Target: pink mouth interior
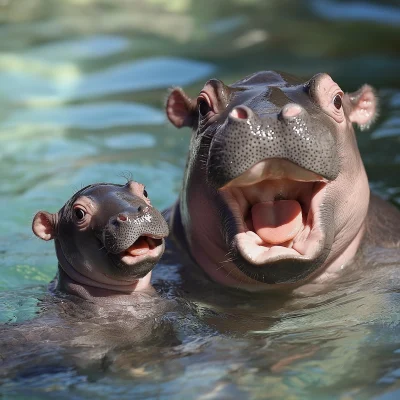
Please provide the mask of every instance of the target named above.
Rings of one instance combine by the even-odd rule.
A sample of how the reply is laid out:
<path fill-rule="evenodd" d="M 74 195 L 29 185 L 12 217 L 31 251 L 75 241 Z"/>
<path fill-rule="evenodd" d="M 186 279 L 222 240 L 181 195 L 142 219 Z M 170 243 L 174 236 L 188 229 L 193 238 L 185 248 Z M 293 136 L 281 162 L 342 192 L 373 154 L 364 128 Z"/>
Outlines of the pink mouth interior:
<path fill-rule="evenodd" d="M 131 246 L 120 254 L 121 260 L 128 264 L 132 264 L 136 261 L 138 257 L 148 255 L 152 255 L 162 243 L 162 240 L 157 238 L 152 238 L 148 236 L 140 236 Z"/>
<path fill-rule="evenodd" d="M 245 259 L 254 264 L 263 264 L 274 259 L 287 258 L 312 257 L 321 245 L 323 237 L 319 223 L 319 213 L 324 195 L 324 189 L 327 183 L 324 179 L 285 160 L 265 160 L 219 190 L 234 215 L 237 227 L 237 233 L 235 237 L 235 245 Z"/>
<path fill-rule="evenodd" d="M 295 200 L 281 200 L 279 201 L 268 201 L 255 204 L 251 209 L 251 218 L 255 233 L 265 242 L 273 244 L 280 244 L 294 239 L 301 229 L 303 224 L 302 209 L 300 203 Z"/>

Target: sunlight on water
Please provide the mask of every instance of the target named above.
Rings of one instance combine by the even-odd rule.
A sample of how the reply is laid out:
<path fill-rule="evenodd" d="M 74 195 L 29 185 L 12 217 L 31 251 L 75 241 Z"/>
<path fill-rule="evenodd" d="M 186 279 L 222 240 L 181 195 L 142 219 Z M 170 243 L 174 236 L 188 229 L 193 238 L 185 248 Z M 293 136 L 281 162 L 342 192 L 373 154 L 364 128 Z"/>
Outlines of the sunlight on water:
<path fill-rule="evenodd" d="M 157 124 L 165 122 L 165 118 L 162 112 L 151 107 L 139 104 L 118 102 L 108 103 L 104 102 L 99 104 L 91 104 L 57 108 L 53 107 L 48 109 L 44 108 L 26 111 L 16 112 L 3 122 L 3 127 L 6 128 L 22 126 L 27 126 L 37 130 L 42 126 L 47 127 L 52 126 L 56 127 L 90 129 L 110 128 L 114 126 L 127 126 L 149 124 Z"/>
<path fill-rule="evenodd" d="M 31 103 L 47 100 L 58 101 L 74 100 L 91 97 L 118 93 L 165 88 L 175 85 L 186 85 L 198 79 L 209 76 L 214 69 L 210 64 L 194 62 L 181 59 L 157 58 L 121 64 L 115 67 L 82 76 L 77 68 L 66 63 L 43 64 L 33 61 L 34 68 L 32 70 L 32 62 L 29 58 L 21 59 L 10 58 L 2 62 L 4 69 L 12 69 L 12 72 L 6 72 L 1 76 L 0 81 L 3 91 L 10 92 L 10 98 L 15 101 L 25 101 Z M 54 69 L 59 70 L 55 76 L 45 73 Z M 48 80 L 46 75 L 50 75 Z"/>
<path fill-rule="evenodd" d="M 347 20 L 351 20 L 355 21 L 360 20 L 364 20 L 378 22 L 385 24 L 389 24 L 396 25 L 400 24 L 400 11 L 398 7 L 393 6 L 375 5 L 370 3 L 359 1 L 349 2 L 350 4 L 343 3 L 327 0 L 314 0 L 313 3 L 314 9 L 321 15 L 328 19 Z"/>
<path fill-rule="evenodd" d="M 25 54 L 26 57 L 36 59 L 40 62 L 47 61 L 57 61 L 72 62 L 87 59 L 93 59 L 106 57 L 118 54 L 128 49 L 131 42 L 127 38 L 123 37 L 107 35 L 96 35 L 85 39 L 65 41 L 61 41 L 57 43 L 52 43 L 36 47 L 28 50 Z"/>

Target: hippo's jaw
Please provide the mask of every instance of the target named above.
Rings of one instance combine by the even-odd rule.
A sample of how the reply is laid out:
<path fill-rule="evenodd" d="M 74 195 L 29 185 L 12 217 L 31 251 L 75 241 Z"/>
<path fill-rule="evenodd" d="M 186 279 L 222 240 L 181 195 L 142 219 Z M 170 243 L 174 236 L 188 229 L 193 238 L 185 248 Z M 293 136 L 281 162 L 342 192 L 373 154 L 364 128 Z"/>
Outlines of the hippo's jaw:
<path fill-rule="evenodd" d="M 154 267 L 163 254 L 165 247 L 165 243 L 162 237 L 155 236 L 141 235 L 135 242 L 126 249 L 116 254 L 107 253 L 107 255 L 110 259 L 119 276 L 131 279 L 140 279 L 147 275 Z M 111 275 L 105 274 L 108 277 L 116 279 L 116 274 Z"/>
<path fill-rule="evenodd" d="M 151 206 L 147 206 L 139 205 L 138 208 L 128 208 L 111 217 L 106 226 L 101 229 L 99 233 L 98 238 L 103 244 L 109 258 L 111 259 L 114 268 L 110 272 L 114 277 L 131 278 L 141 278 L 149 273 L 163 254 L 164 248 L 164 239 L 168 234 L 168 228 L 164 219 L 160 213 Z"/>
<path fill-rule="evenodd" d="M 323 230 L 327 222 L 322 220 L 322 216 L 330 218 L 323 205 L 327 184 L 327 180 L 315 173 L 299 167 L 288 161 L 280 159 L 269 159 L 258 163 L 247 171 L 218 190 L 233 218 L 227 218 L 229 226 L 225 226 L 230 251 L 229 255 L 235 259 L 235 263 L 242 272 L 254 280 L 271 284 L 297 282 L 311 275 L 327 257 L 332 243 Z"/>

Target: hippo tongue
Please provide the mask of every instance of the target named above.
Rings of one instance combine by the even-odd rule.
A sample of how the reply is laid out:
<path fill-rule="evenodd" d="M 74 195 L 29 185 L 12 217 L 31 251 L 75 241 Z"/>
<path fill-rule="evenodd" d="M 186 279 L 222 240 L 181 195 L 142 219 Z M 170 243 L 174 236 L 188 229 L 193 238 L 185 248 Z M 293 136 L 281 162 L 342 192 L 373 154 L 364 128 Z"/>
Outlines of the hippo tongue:
<path fill-rule="evenodd" d="M 277 201 L 269 201 L 255 204 L 251 210 L 253 226 L 256 234 L 265 242 L 273 244 L 280 244 L 292 240 L 302 227 L 302 210 L 298 201 L 294 200 L 281 200 Z"/>
<path fill-rule="evenodd" d="M 139 237 L 135 243 L 128 248 L 125 252 L 132 256 L 136 256 L 144 254 L 148 252 L 149 250 L 149 244 L 145 237 Z"/>

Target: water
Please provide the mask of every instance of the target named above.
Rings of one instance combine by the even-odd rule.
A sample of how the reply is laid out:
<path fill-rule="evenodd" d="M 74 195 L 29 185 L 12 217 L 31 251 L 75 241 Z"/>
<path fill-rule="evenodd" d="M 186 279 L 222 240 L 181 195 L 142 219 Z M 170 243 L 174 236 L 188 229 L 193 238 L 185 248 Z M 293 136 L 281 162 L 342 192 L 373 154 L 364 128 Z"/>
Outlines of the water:
<path fill-rule="evenodd" d="M 40 313 L 40 302 L 46 295 L 46 286 L 57 270 L 53 246 L 35 239 L 29 228 L 33 214 L 40 209 L 55 212 L 77 188 L 97 181 L 124 182 L 123 174 L 132 173 L 135 179 L 145 183 L 153 203 L 161 209 L 173 203 L 180 186 L 190 134 L 188 130 L 177 131 L 167 123 L 162 108 L 168 87 L 181 85 L 192 95 L 197 94 L 205 80 L 215 76 L 229 83 L 259 69 L 276 69 L 307 77 L 326 70 L 346 91 L 353 91 L 366 82 L 374 85 L 380 98 L 380 118 L 370 131 L 357 134 L 373 191 L 400 206 L 400 79 L 399 37 L 400 11 L 397 1 L 270 1 L 119 0 L 0 0 L 0 236 L 0 321 L 26 323 Z M 388 281 L 384 290 L 375 288 L 374 281 L 383 277 L 371 275 L 361 287 L 358 275 L 337 284 L 330 292 L 292 299 L 229 293 L 210 285 L 184 303 L 180 313 L 166 313 L 166 322 L 172 325 L 176 338 L 157 344 L 138 346 L 109 354 L 110 368 L 95 371 L 71 366 L 38 369 L 4 381 L 0 393 L 6 398 L 72 398 L 253 399 L 278 398 L 299 399 L 394 399 L 400 397 L 399 287 L 395 264 L 388 256 L 385 267 Z M 174 270 L 161 265 L 155 275 L 156 288 L 169 298 L 183 294 L 178 265 Z M 48 356 L 42 347 L 35 356 L 38 364 Z M 54 360 L 62 359 L 62 352 L 55 349 Z"/>

